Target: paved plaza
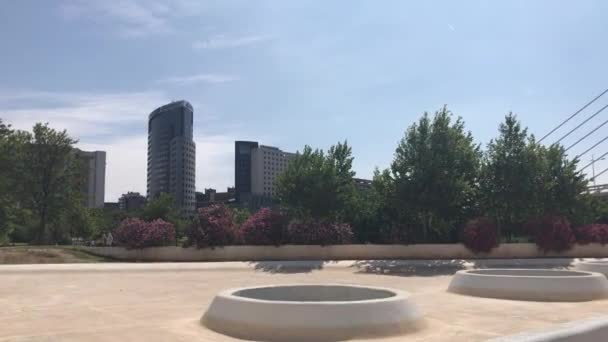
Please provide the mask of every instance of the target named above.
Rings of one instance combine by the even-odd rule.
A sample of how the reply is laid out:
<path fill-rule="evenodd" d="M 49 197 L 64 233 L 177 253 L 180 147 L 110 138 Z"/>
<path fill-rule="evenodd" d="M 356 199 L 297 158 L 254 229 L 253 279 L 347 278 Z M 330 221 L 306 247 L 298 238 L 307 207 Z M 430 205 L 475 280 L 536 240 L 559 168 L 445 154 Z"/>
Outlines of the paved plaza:
<path fill-rule="evenodd" d="M 237 341 L 204 328 L 199 323 L 199 319 L 217 292 L 227 288 L 271 284 L 312 283 L 343 283 L 390 287 L 410 292 L 424 314 L 424 328 L 407 336 L 407 341 L 480 341 L 530 330 L 545 329 L 555 324 L 603 315 L 608 311 L 608 300 L 579 303 L 550 303 L 517 301 L 469 297 L 445 292 L 452 274 L 460 269 L 475 267 L 500 267 L 502 262 L 424 261 L 357 261 L 323 262 L 292 262 L 126 264 L 118 263 L 49 265 L 0 265 L 0 341 Z M 534 267 L 567 268 L 573 260 L 567 259 L 555 259 L 544 262 L 534 261 Z M 404 341 L 404 335 L 375 340 L 388 341 Z M 514 261 L 505 266 L 529 266 Z"/>

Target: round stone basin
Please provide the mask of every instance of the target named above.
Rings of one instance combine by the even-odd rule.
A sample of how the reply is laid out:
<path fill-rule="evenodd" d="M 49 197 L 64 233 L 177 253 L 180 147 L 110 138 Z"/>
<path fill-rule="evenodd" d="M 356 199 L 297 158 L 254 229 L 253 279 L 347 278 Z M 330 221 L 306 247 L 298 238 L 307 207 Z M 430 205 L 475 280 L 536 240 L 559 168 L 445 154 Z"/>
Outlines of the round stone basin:
<path fill-rule="evenodd" d="M 300 285 L 282 285 L 232 289 L 221 292 L 214 299 L 201 319 L 202 324 L 217 332 L 239 338 L 262 341 L 336 341 L 361 337 L 368 337 L 401 334 L 418 327 L 421 316 L 406 292 L 391 289 L 338 284 L 320 285 Z"/>
<path fill-rule="evenodd" d="M 585 301 L 603 298 L 608 295 L 608 280 L 602 275 L 597 273 L 578 271 L 542 269 L 483 269 L 481 270 L 468 270 L 458 271 L 453 277 L 448 289 L 449 292 L 473 296 L 519 300 L 568 302 Z"/>
<path fill-rule="evenodd" d="M 594 272 L 600 273 L 607 277 L 608 277 L 608 260 L 590 260 L 588 261 L 583 261 L 579 263 L 575 266 L 576 269 L 581 271 Z"/>

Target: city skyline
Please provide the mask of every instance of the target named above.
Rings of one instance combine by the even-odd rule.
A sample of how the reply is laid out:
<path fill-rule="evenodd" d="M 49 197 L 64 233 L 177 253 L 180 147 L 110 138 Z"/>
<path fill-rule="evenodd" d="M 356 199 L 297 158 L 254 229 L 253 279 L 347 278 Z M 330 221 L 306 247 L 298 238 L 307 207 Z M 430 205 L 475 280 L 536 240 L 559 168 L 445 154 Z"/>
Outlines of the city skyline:
<path fill-rule="evenodd" d="M 115 201 L 126 191 L 146 192 L 146 115 L 155 108 L 174 99 L 187 98 L 197 110 L 194 129 L 197 146 L 196 165 L 206 165 L 196 171 L 197 191 L 209 187 L 221 189 L 234 185 L 234 140 L 260 141 L 290 151 L 301 150 L 305 144 L 324 149 L 346 138 L 353 147 L 354 167 L 358 178 L 371 178 L 374 167 L 387 168 L 403 132 L 426 111 L 433 112 L 445 104 L 456 114 L 462 116 L 478 143 L 484 145 L 497 134 L 498 125 L 509 111 L 515 112 L 530 132 L 540 137 L 606 88 L 604 62 L 608 57 L 608 48 L 600 44 L 607 29 L 602 16 L 608 9 L 604 1 L 502 1 L 488 5 L 481 2 L 456 3 L 443 1 L 409 3 L 390 1 L 381 3 L 313 2 L 232 1 L 214 2 L 125 0 L 118 4 L 104 1 L 66 1 L 44 2 L 28 0 L 5 3 L 0 16 L 0 36 L 5 45 L 0 60 L 0 117 L 18 129 L 31 129 L 34 122 L 49 122 L 52 127 L 66 130 L 79 141 L 78 149 L 107 151 L 106 201 Z M 565 141 L 568 145 L 607 118 L 601 114 Z M 601 130 L 572 150 L 579 153 L 603 137 Z M 550 137 L 556 139 L 583 120 L 583 114 Z M 584 111 L 587 116 L 607 103 L 605 98 Z M 596 158 L 608 149 L 604 144 L 593 151 Z M 596 172 L 608 167 L 608 160 L 598 161 Z M 589 152 L 580 165 L 591 161 Z M 608 182 L 606 173 L 598 183 Z"/>

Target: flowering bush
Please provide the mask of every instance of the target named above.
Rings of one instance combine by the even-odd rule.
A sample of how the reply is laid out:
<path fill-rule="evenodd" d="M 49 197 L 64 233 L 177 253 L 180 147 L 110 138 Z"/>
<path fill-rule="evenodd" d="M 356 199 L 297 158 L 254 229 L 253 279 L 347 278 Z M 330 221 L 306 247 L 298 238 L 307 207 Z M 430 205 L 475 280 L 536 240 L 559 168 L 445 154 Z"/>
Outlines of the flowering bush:
<path fill-rule="evenodd" d="M 248 218 L 241 227 L 241 235 L 244 243 L 251 245 L 275 245 L 277 246 L 284 243 L 286 239 L 286 220 L 284 215 L 277 211 L 266 208 L 262 208 L 256 213 Z"/>
<path fill-rule="evenodd" d="M 238 241 L 237 230 L 234 221 L 233 213 L 229 208 L 222 204 L 215 204 L 208 207 L 199 209 L 194 221 L 187 231 L 187 245 L 193 245 L 199 248 L 230 245 L 236 244 Z"/>
<path fill-rule="evenodd" d="M 544 251 L 554 251 L 558 252 L 570 249 L 575 242 L 575 237 L 570 225 L 568 219 L 562 216 L 557 216 L 545 215 L 543 217 L 531 220 L 524 227 L 527 232 L 529 232 L 537 246 Z"/>
<path fill-rule="evenodd" d="M 161 246 L 166 245 L 175 240 L 175 228 L 173 224 L 164 221 L 160 219 L 155 220 L 151 222 L 146 222 L 137 218 L 127 218 L 121 222 L 119 226 L 113 231 L 113 236 L 117 244 L 125 247 L 129 249 L 139 249 L 147 247 Z"/>
<path fill-rule="evenodd" d="M 341 223 L 335 223 L 317 220 L 308 220 L 304 221 L 294 220 L 289 225 L 287 229 L 288 239 L 290 243 L 295 244 L 326 245 L 351 243 L 353 237 L 352 229 L 349 224 Z"/>
<path fill-rule="evenodd" d="M 498 230 L 494 221 L 485 217 L 481 217 L 468 222 L 463 232 L 463 242 L 466 247 L 476 253 L 484 252 L 486 253 L 491 251 L 494 247 L 498 246 Z"/>
<path fill-rule="evenodd" d="M 582 244 L 597 243 L 604 245 L 608 243 L 608 224 L 599 224 L 591 224 L 579 227 L 575 229 L 575 233 L 576 237 L 578 243 Z"/>

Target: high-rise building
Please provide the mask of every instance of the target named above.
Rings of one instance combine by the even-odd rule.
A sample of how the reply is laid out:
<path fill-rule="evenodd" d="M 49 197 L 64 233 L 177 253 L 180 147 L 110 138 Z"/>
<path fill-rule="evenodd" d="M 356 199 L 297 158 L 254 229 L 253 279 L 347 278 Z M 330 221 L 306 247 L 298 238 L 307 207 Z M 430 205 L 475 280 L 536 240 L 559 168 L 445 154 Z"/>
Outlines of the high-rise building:
<path fill-rule="evenodd" d="M 102 151 L 97 151 L 89 152 L 76 149 L 76 154 L 81 161 L 84 168 L 84 178 L 81 189 L 81 192 L 83 196 L 83 204 L 89 208 L 104 208 L 105 184 L 106 152 Z"/>
<path fill-rule="evenodd" d="M 285 152 L 276 147 L 260 145 L 258 148 L 252 150 L 251 167 L 251 174 L 252 194 L 273 197 L 276 195 L 276 181 L 279 175 L 286 169 L 289 162 L 295 155 L 294 153 Z"/>
<path fill-rule="evenodd" d="M 185 216 L 193 213 L 195 209 L 195 144 L 193 140 L 193 106 L 188 102 L 183 100 L 169 103 L 156 109 L 149 115 L 148 128 L 148 153 L 147 176 L 147 194 L 148 200 L 158 197 L 162 193 L 168 193 L 172 195 L 176 204 Z"/>
<path fill-rule="evenodd" d="M 251 161 L 252 150 L 258 148 L 258 143 L 249 141 L 235 141 L 235 197 L 238 202 L 248 201 L 251 196 L 252 189 Z"/>
<path fill-rule="evenodd" d="M 241 203 L 250 201 L 252 197 L 273 197 L 276 193 L 276 178 L 286 169 L 288 162 L 296 155 L 293 153 L 285 152 L 276 147 L 260 145 L 256 142 L 244 141 L 235 141 L 235 184 L 236 200 Z"/>
<path fill-rule="evenodd" d="M 132 211 L 137 210 L 143 207 L 146 203 L 146 198 L 138 192 L 129 192 L 122 195 L 119 199 L 119 206 L 120 210 L 127 211 Z"/>

